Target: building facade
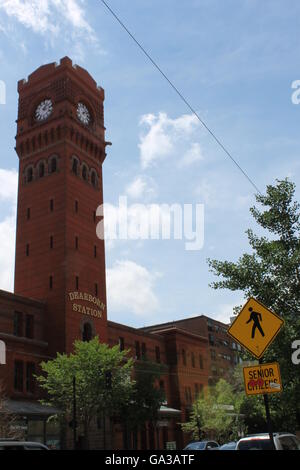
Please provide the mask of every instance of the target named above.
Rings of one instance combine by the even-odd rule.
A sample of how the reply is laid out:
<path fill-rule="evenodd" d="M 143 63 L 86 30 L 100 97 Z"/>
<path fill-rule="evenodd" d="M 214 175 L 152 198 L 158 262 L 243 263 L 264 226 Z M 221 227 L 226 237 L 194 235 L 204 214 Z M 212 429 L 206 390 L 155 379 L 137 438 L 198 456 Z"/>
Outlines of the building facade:
<path fill-rule="evenodd" d="M 96 236 L 96 227 L 100 220 L 96 210 L 103 202 L 102 167 L 106 157 L 106 148 L 110 143 L 105 141 L 104 110 L 104 91 L 86 71 L 66 57 L 59 62 L 42 66 L 18 84 L 19 102 L 17 125 L 16 149 L 19 159 L 19 181 L 14 294 L 0 291 L 0 340 L 5 342 L 7 351 L 6 365 L 0 365 L 0 378 L 4 384 L 11 409 L 24 420 L 19 427 L 26 429 L 27 437 L 55 445 L 59 443 L 58 431 L 48 421 L 48 416 L 58 410 L 47 410 L 39 404 L 40 393 L 33 377 L 38 373 L 40 362 L 55 357 L 57 352 L 71 353 L 75 339 L 88 340 L 95 336 L 102 342 L 129 350 L 136 361 L 150 360 L 167 366 L 159 385 L 165 390 L 166 401 L 159 412 L 159 422 L 155 429 L 150 425 L 138 436 L 137 447 L 143 449 L 175 447 L 182 448 L 188 437 L 183 436 L 179 423 L 187 420 L 193 401 L 206 386 L 227 373 L 235 363 L 235 348 L 226 335 L 226 325 L 203 316 L 137 329 L 107 320 L 104 240 Z M 100 448 L 110 445 L 120 448 L 125 446 L 122 426 L 115 422 L 114 443 L 107 444 L 101 431 L 93 445 Z"/>

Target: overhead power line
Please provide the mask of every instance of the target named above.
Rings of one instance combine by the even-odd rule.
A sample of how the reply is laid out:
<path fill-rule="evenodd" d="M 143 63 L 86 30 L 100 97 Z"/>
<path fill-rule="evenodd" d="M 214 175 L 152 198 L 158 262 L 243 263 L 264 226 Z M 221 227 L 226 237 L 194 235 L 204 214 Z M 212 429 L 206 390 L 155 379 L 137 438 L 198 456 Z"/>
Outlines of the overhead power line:
<path fill-rule="evenodd" d="M 164 72 L 161 68 L 154 60 L 141 44 L 130 31 L 117 15 L 105 1 L 101 0 L 103 4 L 109 11 L 116 20 L 132 39 L 139 48 L 148 59 L 164 78 L 169 84 L 180 98 L 186 105 L 212 137 L 219 146 L 225 153 L 235 165 L 253 187 L 259 194 L 262 194 L 258 187 L 236 160 L 223 144 L 220 140 L 215 134 L 208 126 L 199 115 L 193 107 Z"/>

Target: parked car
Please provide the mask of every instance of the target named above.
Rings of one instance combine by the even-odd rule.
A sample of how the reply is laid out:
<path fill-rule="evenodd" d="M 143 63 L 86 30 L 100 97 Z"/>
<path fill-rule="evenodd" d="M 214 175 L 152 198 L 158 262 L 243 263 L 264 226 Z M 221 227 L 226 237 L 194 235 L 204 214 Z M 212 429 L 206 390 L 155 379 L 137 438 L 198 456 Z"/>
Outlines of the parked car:
<path fill-rule="evenodd" d="M 19 451 L 30 450 L 30 451 L 37 450 L 50 450 L 46 446 L 42 444 L 37 442 L 33 442 L 19 441 L 7 439 L 8 440 L 1 440 L 0 438 L 0 451 L 5 450 L 15 450 Z"/>
<path fill-rule="evenodd" d="M 223 451 L 232 450 L 236 450 L 237 442 L 228 442 L 230 443 L 226 443 L 219 447 L 219 450 L 225 450 Z"/>
<path fill-rule="evenodd" d="M 281 432 L 283 433 L 274 433 L 274 441 L 275 449 L 273 447 L 268 433 L 253 435 L 245 437 L 239 440 L 235 450 L 300 450 L 300 442 L 294 434 Z"/>
<path fill-rule="evenodd" d="M 213 441 L 196 441 L 188 444 L 184 449 L 185 450 L 214 450 L 219 449 L 219 445 L 217 442 Z"/>

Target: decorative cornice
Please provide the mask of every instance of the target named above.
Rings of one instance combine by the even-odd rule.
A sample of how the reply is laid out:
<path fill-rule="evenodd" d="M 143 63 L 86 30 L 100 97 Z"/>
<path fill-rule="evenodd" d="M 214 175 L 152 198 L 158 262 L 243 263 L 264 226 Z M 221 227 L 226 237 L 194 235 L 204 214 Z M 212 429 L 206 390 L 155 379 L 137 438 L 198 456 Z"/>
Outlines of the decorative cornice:
<path fill-rule="evenodd" d="M 74 127 L 72 124 L 63 126 L 49 127 L 42 131 L 34 134 L 32 130 L 17 136 L 17 144 L 15 149 L 20 159 L 27 159 L 37 155 L 42 151 L 49 150 L 49 151 L 58 145 L 68 143 L 74 146 L 75 150 L 93 159 L 96 164 L 101 163 L 105 160 L 106 155 L 105 150 L 105 146 L 110 144 L 105 142 L 100 138 L 93 135 L 89 134 L 78 126 Z"/>

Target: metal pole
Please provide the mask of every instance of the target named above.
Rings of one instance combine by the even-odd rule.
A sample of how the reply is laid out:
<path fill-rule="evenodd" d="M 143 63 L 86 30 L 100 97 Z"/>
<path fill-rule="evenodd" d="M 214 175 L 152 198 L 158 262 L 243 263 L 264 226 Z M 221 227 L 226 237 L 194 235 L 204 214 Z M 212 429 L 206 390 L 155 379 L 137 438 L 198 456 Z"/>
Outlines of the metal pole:
<path fill-rule="evenodd" d="M 74 375 L 73 380 L 73 449 L 76 450 L 77 440 L 77 426 L 76 419 L 77 415 L 76 408 L 76 378 Z"/>
<path fill-rule="evenodd" d="M 269 436 L 272 444 L 273 449 L 275 449 L 274 439 L 272 422 L 271 420 L 269 403 L 269 399 L 267 394 L 265 394 L 263 395 L 265 408 L 267 424 Z M 259 364 L 263 364 L 263 359 L 259 359 Z"/>

